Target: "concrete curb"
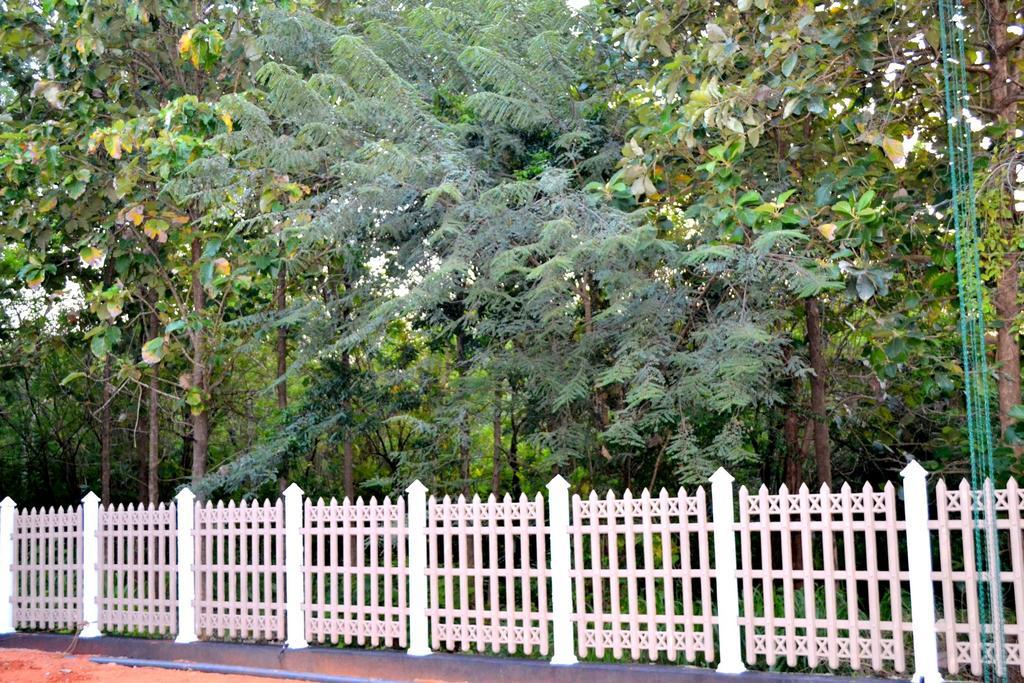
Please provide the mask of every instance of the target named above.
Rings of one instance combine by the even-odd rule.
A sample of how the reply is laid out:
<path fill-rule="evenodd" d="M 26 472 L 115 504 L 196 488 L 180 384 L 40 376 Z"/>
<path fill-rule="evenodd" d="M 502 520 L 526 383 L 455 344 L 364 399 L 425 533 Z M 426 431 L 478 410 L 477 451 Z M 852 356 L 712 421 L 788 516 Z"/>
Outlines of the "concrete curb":
<path fill-rule="evenodd" d="M 211 642 L 177 643 L 173 641 L 109 636 L 76 640 L 73 636 L 35 633 L 17 633 L 0 636 L 0 648 L 21 648 L 88 656 L 118 657 L 145 660 L 185 661 L 219 665 L 243 666 L 261 669 L 345 676 L 371 680 L 430 681 L 436 683 L 617 683 L 628 680 L 655 683 L 708 683 L 742 679 L 743 683 L 837 683 L 844 680 L 865 683 L 884 680 L 876 678 L 749 671 L 741 674 L 718 674 L 714 670 L 680 665 L 578 663 L 572 666 L 552 665 L 545 661 L 464 654 L 436 654 L 420 657 L 412 657 L 400 651 L 348 649 L 321 647 L 292 650 L 274 645 Z"/>

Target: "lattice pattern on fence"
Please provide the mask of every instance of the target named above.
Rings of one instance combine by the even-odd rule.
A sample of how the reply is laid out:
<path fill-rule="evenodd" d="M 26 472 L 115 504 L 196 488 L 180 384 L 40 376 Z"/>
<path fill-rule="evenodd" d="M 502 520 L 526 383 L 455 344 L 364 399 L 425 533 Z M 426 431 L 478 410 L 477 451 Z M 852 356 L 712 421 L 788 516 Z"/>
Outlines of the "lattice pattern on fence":
<path fill-rule="evenodd" d="M 588 500 L 574 495 L 572 502 L 573 575 L 575 583 L 575 617 L 579 655 L 584 657 L 591 651 L 601 658 L 609 648 L 615 657 L 621 657 L 625 649 L 634 660 L 644 655 L 653 660 L 663 653 L 673 661 L 680 655 L 693 662 L 699 655 L 708 661 L 714 660 L 711 569 L 709 551 L 709 526 L 705 493 L 701 487 L 692 496 L 681 490 L 673 497 L 664 488 L 655 499 L 645 489 L 638 499 L 628 491 L 618 500 L 611 491 L 604 500 L 592 493 Z"/>
<path fill-rule="evenodd" d="M 15 513 L 13 532 L 14 549 L 13 576 L 13 602 L 15 627 L 26 629 L 77 630 L 82 621 L 81 585 L 82 567 L 81 508 L 61 508 L 56 509 L 19 511 Z"/>
<path fill-rule="evenodd" d="M 485 503 L 475 496 L 469 503 L 461 496 L 454 502 L 447 496 L 440 503 L 432 496 L 428 502 L 427 525 L 429 604 L 428 611 L 432 646 L 436 649 L 475 649 L 481 652 L 489 645 L 494 652 L 505 646 L 513 653 L 520 646 L 527 655 L 537 648 L 542 655 L 549 651 L 550 611 L 548 596 L 547 543 L 543 497 L 539 494 L 532 501 L 524 495 L 515 503 L 507 494 L 500 503 L 492 494 Z"/>
<path fill-rule="evenodd" d="M 905 550 L 901 550 L 900 536 L 905 524 L 898 519 L 895 487 L 890 483 L 879 493 L 867 485 L 857 494 L 845 483 L 838 494 L 823 486 L 820 493 L 810 493 L 805 485 L 794 496 L 783 486 L 778 495 L 770 495 L 763 485 L 757 495 L 750 495 L 745 487 L 740 487 L 738 532 L 740 541 L 741 621 L 747 663 L 754 664 L 761 656 L 771 666 L 781 658 L 791 667 L 802 657 L 813 668 L 823 662 L 835 670 L 842 662 L 857 670 L 867 665 L 878 671 L 890 664 L 899 672 L 906 671 L 907 637 L 911 630 L 905 594 L 909 589 Z"/>
<path fill-rule="evenodd" d="M 939 639 L 940 661 L 949 672 L 955 674 L 963 667 L 968 667 L 973 675 L 980 676 L 982 672 L 979 597 L 976 586 L 978 575 L 975 561 L 977 551 L 972 514 L 972 490 L 965 479 L 956 490 L 949 490 L 941 479 L 936 486 L 935 518 L 929 525 L 933 532 L 932 549 L 939 562 L 933 562 L 933 576 L 938 584 L 936 591 L 937 630 Z M 995 489 L 987 480 L 985 492 L 973 492 L 981 508 L 987 507 L 985 500 L 993 501 L 1001 553 L 1000 583 L 1003 587 L 1005 653 L 1007 666 L 1019 666 L 1024 674 L 1024 551 L 1022 547 L 1024 496 L 1016 481 L 1010 479 L 1006 489 Z"/>
<path fill-rule="evenodd" d="M 358 644 L 364 644 L 406 647 L 407 641 L 407 541 L 405 500 L 401 497 L 395 504 L 387 497 L 379 505 L 374 497 L 366 505 L 360 497 L 353 505 L 346 499 L 343 503 L 306 500 L 304 512 L 304 574 L 306 601 L 305 614 L 307 638 L 336 643 L 341 639 L 349 645 L 355 637 Z"/>
<path fill-rule="evenodd" d="M 273 504 L 268 500 L 261 505 L 247 502 L 199 506 L 195 510 L 196 610 L 196 625 L 200 637 L 263 640 L 273 641 L 285 639 L 285 614 L 284 507 L 282 499 Z"/>
<path fill-rule="evenodd" d="M 177 568 L 176 509 L 174 504 L 155 506 L 110 506 L 100 510 L 97 530 L 99 574 L 98 596 L 100 628 L 107 631 L 142 632 L 149 634 L 174 634 L 177 628 Z"/>
<path fill-rule="evenodd" d="M 422 486 L 410 488 L 411 510 L 404 499 L 348 503 L 303 501 L 297 487 L 276 503 L 217 504 L 176 506 L 99 508 L 91 493 L 81 508 L 21 511 L 9 500 L 0 505 L 0 556 L 13 558 L 0 572 L 0 595 L 11 594 L 11 612 L 0 611 L 2 628 L 73 630 L 96 636 L 100 630 L 190 637 L 193 623 L 203 638 L 337 642 L 406 647 L 424 653 L 428 634 L 434 648 L 548 653 L 553 633 L 557 663 L 572 662 L 574 623 L 580 656 L 716 661 L 730 671 L 752 664 L 906 671 L 913 646 L 927 675 L 936 676 L 931 617 L 934 607 L 942 670 L 982 674 L 981 625 L 975 559 L 978 551 L 971 505 L 991 500 L 999 537 L 1006 662 L 1024 672 L 1024 493 L 1012 479 L 1005 489 L 972 490 L 966 481 L 954 490 L 937 480 L 929 514 L 924 470 L 913 464 L 905 470 L 902 502 L 895 487 L 790 492 L 740 489 L 735 507 L 731 477 L 717 475 L 712 484 L 713 518 L 703 489 L 687 492 L 568 499 L 566 482 L 557 479 L 549 489 L 556 515 L 550 528 L 543 498 L 425 501 Z M 715 614 L 736 610 L 739 618 L 721 622 Z M 912 629 L 909 597 L 912 592 L 918 630 Z M 570 586 L 552 596 L 552 582 Z M 295 589 L 285 602 L 287 576 Z M 907 546 L 932 549 L 910 555 Z M 194 550 L 194 565 L 180 564 Z M 551 597 L 570 597 L 576 608 Z M 428 589 L 410 593 L 410 582 Z M 192 545 L 176 545 L 191 533 Z M 425 606 L 409 606 L 424 595 Z"/>

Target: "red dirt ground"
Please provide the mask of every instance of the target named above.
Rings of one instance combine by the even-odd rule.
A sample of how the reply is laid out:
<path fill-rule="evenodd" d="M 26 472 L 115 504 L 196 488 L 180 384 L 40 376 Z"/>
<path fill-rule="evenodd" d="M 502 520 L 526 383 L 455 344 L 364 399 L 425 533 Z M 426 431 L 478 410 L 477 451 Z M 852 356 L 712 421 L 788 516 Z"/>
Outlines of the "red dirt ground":
<path fill-rule="evenodd" d="M 147 683 L 264 683 L 277 679 L 259 678 L 248 676 L 213 674 L 149 668 L 130 668 L 113 664 L 97 664 L 82 656 L 69 656 L 32 650 L 16 649 L 0 649 L 0 683 L 130 683 L 138 680 Z"/>

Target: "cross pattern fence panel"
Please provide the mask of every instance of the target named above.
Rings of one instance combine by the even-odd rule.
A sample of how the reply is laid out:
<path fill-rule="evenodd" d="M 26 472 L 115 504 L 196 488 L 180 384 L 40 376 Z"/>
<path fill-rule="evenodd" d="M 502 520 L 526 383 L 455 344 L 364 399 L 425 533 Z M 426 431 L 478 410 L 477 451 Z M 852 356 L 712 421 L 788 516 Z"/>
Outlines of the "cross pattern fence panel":
<path fill-rule="evenodd" d="M 432 497 L 428 500 L 427 529 L 429 600 L 428 613 L 432 646 L 436 649 L 484 651 L 488 644 L 494 653 L 505 647 L 513 654 L 519 647 L 527 655 L 536 649 L 542 656 L 549 653 L 550 615 L 548 592 L 547 528 L 545 524 L 544 501 L 540 493 L 532 501 L 524 495 L 515 503 L 508 494 L 500 503 L 492 494 L 485 503 L 475 496 L 470 503 L 462 496 L 454 503 L 447 496 L 440 503 Z"/>
<path fill-rule="evenodd" d="M 82 622 L 81 582 L 82 574 L 81 508 L 82 507 L 16 511 L 14 516 L 13 537 L 14 544 L 12 611 L 16 628 L 54 630 L 77 630 Z"/>
<path fill-rule="evenodd" d="M 240 504 L 197 505 L 195 512 L 195 606 L 197 633 L 202 638 L 278 641 L 285 639 L 285 560 L 284 505 L 282 499 L 272 503 L 268 500 L 262 504 L 244 501 Z"/>
<path fill-rule="evenodd" d="M 174 504 L 144 507 L 141 503 L 136 509 L 135 505 L 100 508 L 97 531 L 99 580 L 98 587 L 99 626 L 102 630 L 129 633 L 172 635 L 177 631 L 177 568 L 176 509 Z"/>
<path fill-rule="evenodd" d="M 407 540 L 405 499 L 401 498 L 394 504 L 388 497 L 379 505 L 374 497 L 366 505 L 360 497 L 353 505 L 347 499 L 340 505 L 333 499 L 326 505 L 323 500 L 305 502 L 303 536 L 304 540 L 305 620 L 306 637 L 321 642 L 338 643 L 341 638 L 348 645 L 355 639 L 360 644 L 406 647 L 408 611 L 407 590 Z"/>
<path fill-rule="evenodd" d="M 681 490 L 673 497 L 663 488 L 656 499 L 645 489 L 638 499 L 627 490 L 619 500 L 610 491 L 604 500 L 594 493 L 587 499 L 573 496 L 571 524 L 576 631 L 579 656 L 586 657 L 591 651 L 601 658 L 609 648 L 616 659 L 622 657 L 625 650 L 634 661 L 644 655 L 653 661 L 663 654 L 673 661 L 682 656 L 691 663 L 701 657 L 708 662 L 714 660 L 712 575 L 709 545 L 709 523 L 704 489 L 699 487 L 692 496 Z"/>
<path fill-rule="evenodd" d="M 822 486 L 820 493 L 810 493 L 805 485 L 794 496 L 783 486 L 778 495 L 770 495 L 764 486 L 753 496 L 742 486 L 739 492 L 739 520 L 736 526 L 740 539 L 741 622 L 747 663 L 754 664 L 762 657 L 770 667 L 781 659 L 792 668 L 802 658 L 812 668 L 824 663 L 834 670 L 843 663 L 856 670 L 869 666 L 878 672 L 890 666 L 900 673 L 906 670 L 911 626 L 909 615 L 909 576 L 905 545 L 900 540 L 906 525 L 898 517 L 896 490 L 890 482 L 879 493 L 867 485 L 857 494 L 845 483 L 837 494 Z"/>
<path fill-rule="evenodd" d="M 949 673 L 954 674 L 967 667 L 974 676 L 983 674 L 981 643 L 982 628 L 993 629 L 991 624 L 981 625 L 976 558 L 978 552 L 988 552 L 987 547 L 976 548 L 975 525 L 972 514 L 974 503 L 981 509 L 994 508 L 1001 567 L 999 578 L 1002 588 L 1004 653 L 1006 665 L 1019 667 L 1024 675 L 1024 551 L 1022 547 L 1024 496 L 1016 481 L 1010 478 L 1006 489 L 995 489 L 987 479 L 984 492 L 972 491 L 968 482 L 963 479 L 957 489 L 950 490 L 941 479 L 936 486 L 935 518 L 930 524 L 932 535 L 932 552 L 939 560 L 933 563 L 936 586 L 936 607 L 940 662 Z M 987 515 L 981 520 L 981 528 L 988 529 Z M 983 534 L 982 545 L 987 546 L 987 534 Z M 990 577 L 986 577 L 987 585 L 992 586 Z"/>

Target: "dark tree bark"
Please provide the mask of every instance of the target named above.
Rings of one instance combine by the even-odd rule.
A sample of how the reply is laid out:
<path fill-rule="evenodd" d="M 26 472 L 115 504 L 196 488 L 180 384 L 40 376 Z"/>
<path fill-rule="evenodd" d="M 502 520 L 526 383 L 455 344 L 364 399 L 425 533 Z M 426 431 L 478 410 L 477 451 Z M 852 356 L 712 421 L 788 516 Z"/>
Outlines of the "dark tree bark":
<path fill-rule="evenodd" d="M 987 24 L 989 68 L 983 73 L 988 80 L 989 101 L 996 120 L 1008 124 L 1006 138 L 994 148 L 997 154 L 1000 147 L 1015 151 L 1014 130 L 1019 127 L 1017 119 L 1019 102 L 1024 101 L 1024 89 L 1018 73 L 1018 62 L 1022 38 L 1007 30 L 1015 21 L 1014 13 L 1010 9 L 1014 4 L 1001 0 L 983 0 L 983 19 Z M 1020 252 L 1012 251 L 1003 255 L 1003 269 L 997 278 L 993 301 L 997 316 L 996 337 L 997 388 L 1000 430 L 1003 435 L 1015 421 L 1010 415 L 1010 411 L 1021 402 L 1021 355 L 1020 342 L 1013 324 L 1021 311 L 1019 300 Z M 1019 228 L 1012 216 L 1000 226 L 1002 234 L 1013 236 Z M 1001 189 L 1011 203 L 1013 186 Z M 1015 452 L 1019 458 L 1024 453 L 1024 449 L 1016 447 Z"/>
<path fill-rule="evenodd" d="M 783 426 L 783 440 L 786 451 L 785 455 L 783 479 L 790 491 L 796 491 L 803 482 L 803 465 L 806 455 L 801 446 L 799 439 L 799 418 L 793 405 L 786 407 Z"/>
<path fill-rule="evenodd" d="M 1015 422 L 1009 412 L 1021 402 L 1021 377 L 1020 346 L 1013 323 L 1020 313 L 1017 284 L 1020 276 L 1019 262 L 1016 255 L 1012 255 L 1012 261 L 1000 275 L 997 281 L 994 299 L 995 308 L 1000 324 L 997 328 L 996 350 L 998 402 L 1000 431 L 1003 435 Z M 1018 446 L 1016 450 L 1019 456 L 1022 451 Z"/>
<path fill-rule="evenodd" d="M 160 455 L 159 451 L 160 437 L 159 412 L 158 365 L 150 368 L 146 391 L 147 401 L 146 487 L 148 502 L 154 505 L 158 504 L 160 500 L 159 481 L 159 469 Z M 156 338 L 160 333 L 160 327 L 155 308 L 156 304 L 156 292 L 147 289 L 145 296 L 148 303 L 148 310 L 145 317 L 146 331 L 146 336 L 150 339 Z"/>
<path fill-rule="evenodd" d="M 811 414 L 813 421 L 813 438 L 814 456 L 818 481 L 832 486 L 832 475 L 829 436 L 829 424 L 826 403 L 826 394 L 827 372 L 824 354 L 824 343 L 819 300 L 815 296 L 805 300 L 806 325 L 809 359 L 813 373 L 810 379 L 811 389 Z"/>
<path fill-rule="evenodd" d="M 112 357 L 108 350 L 103 365 L 100 420 L 101 499 L 103 505 L 109 505 L 111 500 L 111 448 L 112 428 L 111 403 L 113 398 L 112 373 Z M 109 288 L 113 280 L 113 259 L 107 259 L 103 271 L 103 288 Z"/>
<path fill-rule="evenodd" d="M 159 450 L 160 439 L 159 408 L 158 371 L 154 366 L 150 373 L 148 384 L 148 418 L 147 423 L 148 441 L 147 456 L 148 496 L 150 504 L 157 505 L 160 501 L 159 478 L 160 455 Z"/>
<path fill-rule="evenodd" d="M 140 422 L 139 429 L 134 433 L 133 442 L 136 457 L 137 487 L 137 499 L 139 503 L 146 504 L 149 500 L 147 448 L 148 438 L 148 425 L 142 425 Z"/>
<path fill-rule="evenodd" d="M 206 475 L 209 446 L 209 436 L 210 430 L 209 411 L 205 403 L 208 397 L 209 381 L 204 334 L 202 330 L 193 330 L 189 333 L 191 337 L 192 355 L 191 385 L 202 392 L 204 403 L 199 411 L 193 413 L 191 420 L 192 428 L 192 462 L 191 481 L 194 486 Z M 200 276 L 199 266 L 202 250 L 202 241 L 196 236 L 191 243 L 192 272 L 191 281 L 193 312 L 199 316 L 206 304 L 206 296 Z"/>
<path fill-rule="evenodd" d="M 350 433 L 345 436 L 343 443 L 343 485 L 346 497 L 351 501 L 355 501 L 354 468 L 354 445 Z M 347 351 L 342 354 L 342 364 L 347 381 L 351 387 L 351 358 Z M 347 420 L 351 425 L 351 402 L 347 397 L 343 404 Z"/>

